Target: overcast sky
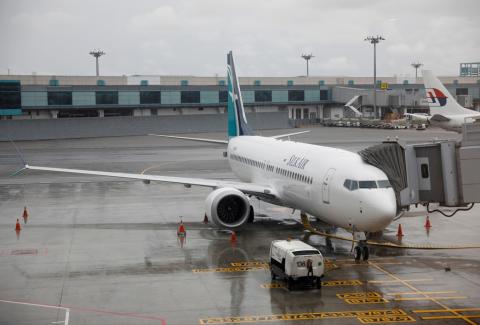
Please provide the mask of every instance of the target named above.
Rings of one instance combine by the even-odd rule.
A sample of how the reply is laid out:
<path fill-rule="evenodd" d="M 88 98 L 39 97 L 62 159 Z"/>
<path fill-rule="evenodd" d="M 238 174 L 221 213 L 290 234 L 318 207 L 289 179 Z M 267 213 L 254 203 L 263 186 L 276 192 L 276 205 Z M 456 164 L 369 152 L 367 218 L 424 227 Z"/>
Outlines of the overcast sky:
<path fill-rule="evenodd" d="M 326 76 L 330 75 L 371 76 L 373 68 L 373 46 L 364 41 L 365 36 L 381 34 L 386 40 L 377 46 L 377 70 L 380 77 L 415 73 L 410 64 L 414 61 L 419 61 L 439 75 L 457 75 L 460 62 L 480 62 L 480 0 L 474 0 L 188 0 L 157 1 L 83 0 L 53 1 L 31 0 L 0 0 L 0 74 L 6 74 L 9 67 L 11 74 L 22 74 L 93 75 L 95 71 L 94 59 L 87 53 L 94 48 L 100 48 L 107 53 L 100 61 L 101 74 L 108 75 L 156 74 L 169 75 L 225 75 L 226 53 L 230 50 L 234 51 L 238 71 L 241 76 L 292 76 L 305 75 L 305 62 L 299 55 L 312 52 L 315 56 L 310 62 L 310 75 Z"/>

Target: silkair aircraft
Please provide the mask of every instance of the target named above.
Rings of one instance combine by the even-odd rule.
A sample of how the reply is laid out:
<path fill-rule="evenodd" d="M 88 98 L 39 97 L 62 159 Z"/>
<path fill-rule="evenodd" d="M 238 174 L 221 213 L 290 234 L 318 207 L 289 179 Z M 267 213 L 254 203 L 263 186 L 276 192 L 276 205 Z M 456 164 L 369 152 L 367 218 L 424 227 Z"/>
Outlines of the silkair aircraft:
<path fill-rule="evenodd" d="M 472 123 L 480 119 L 480 113 L 474 111 L 463 107 L 459 104 L 444 86 L 437 77 L 433 75 L 432 71 L 428 70 L 423 70 L 422 72 L 424 84 L 431 115 L 409 114 L 404 114 L 412 117 L 416 120 L 429 123 L 439 127 L 461 133 L 463 128 L 463 124 L 468 123 Z"/>
<path fill-rule="evenodd" d="M 232 170 L 241 181 L 229 181 L 137 174 L 71 169 L 34 166 L 25 165 L 26 169 L 105 176 L 183 184 L 187 187 L 194 186 L 208 187 L 213 189 L 206 199 L 206 214 L 219 228 L 236 229 L 253 220 L 254 213 L 248 197 L 253 196 L 268 203 L 299 210 L 330 224 L 352 231 L 355 238 L 360 239 L 360 245 L 355 248 L 355 258 L 368 259 L 368 248 L 365 244 L 365 232 L 374 232 L 382 230 L 389 225 L 396 215 L 396 198 L 385 172 L 364 162 L 358 154 L 339 149 L 289 141 L 279 139 L 304 132 L 299 132 L 271 137 L 255 136 L 247 123 L 238 80 L 236 74 L 232 51 L 227 55 L 228 67 L 228 141 L 169 136 L 164 136 L 174 138 L 224 144 L 228 145 L 227 156 Z"/>

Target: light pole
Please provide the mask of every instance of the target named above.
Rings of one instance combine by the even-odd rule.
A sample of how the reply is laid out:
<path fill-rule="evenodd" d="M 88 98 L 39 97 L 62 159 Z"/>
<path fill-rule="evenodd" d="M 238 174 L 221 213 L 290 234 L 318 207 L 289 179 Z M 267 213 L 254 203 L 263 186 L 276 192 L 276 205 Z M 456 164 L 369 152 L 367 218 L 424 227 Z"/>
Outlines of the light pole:
<path fill-rule="evenodd" d="M 418 62 L 414 63 L 412 63 L 411 66 L 415 68 L 415 83 L 417 83 L 417 73 L 418 67 L 419 69 L 422 65 L 423 67 L 423 64 Z"/>
<path fill-rule="evenodd" d="M 382 36 L 376 35 L 378 36 L 369 36 L 363 40 L 367 41 L 374 45 L 374 85 L 373 89 L 374 107 L 374 113 L 376 119 L 377 117 L 376 98 L 376 90 L 377 86 L 376 77 L 376 44 L 383 40 L 385 40 Z"/>
<path fill-rule="evenodd" d="M 105 55 L 106 53 L 98 49 L 97 50 L 93 50 L 89 52 L 89 54 L 95 57 L 96 61 L 96 75 L 98 78 L 99 74 L 99 60 L 98 62 L 99 57 Z"/>
<path fill-rule="evenodd" d="M 314 55 L 310 53 L 311 54 L 302 54 L 301 57 L 306 60 L 307 70 L 307 78 L 309 75 L 309 61 L 313 56 L 314 58 Z"/>

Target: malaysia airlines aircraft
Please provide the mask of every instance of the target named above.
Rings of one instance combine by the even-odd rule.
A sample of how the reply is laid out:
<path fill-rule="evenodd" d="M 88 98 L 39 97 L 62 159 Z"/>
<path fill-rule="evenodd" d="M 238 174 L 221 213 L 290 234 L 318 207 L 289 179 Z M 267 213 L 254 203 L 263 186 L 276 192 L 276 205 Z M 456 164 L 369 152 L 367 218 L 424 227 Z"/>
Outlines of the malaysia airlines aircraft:
<path fill-rule="evenodd" d="M 25 165 L 25 169 L 106 176 L 182 184 L 187 187 L 194 186 L 208 187 L 214 190 L 206 197 L 206 214 L 220 228 L 237 229 L 249 222 L 253 221 L 253 210 L 249 197 L 253 196 L 269 203 L 298 210 L 311 215 L 327 223 L 352 231 L 355 238 L 360 239 L 360 245 L 355 248 L 355 259 L 368 259 L 368 248 L 365 244 L 365 232 L 374 232 L 382 230 L 389 225 L 396 215 L 396 198 L 385 172 L 364 162 L 358 154 L 339 149 L 289 141 L 280 139 L 304 132 L 299 132 L 271 137 L 255 136 L 249 126 L 246 117 L 232 53 L 227 55 L 228 93 L 228 141 L 170 136 L 163 137 L 227 144 L 227 158 L 231 168 L 240 181 L 228 181 L 192 178 L 71 169 Z"/>
<path fill-rule="evenodd" d="M 480 119 L 480 113 L 463 107 L 459 104 L 444 86 L 437 77 L 433 75 L 432 71 L 428 70 L 423 70 L 422 72 L 427 98 L 430 110 L 430 116 L 418 114 L 404 114 L 412 117 L 416 120 L 426 122 L 439 127 L 461 133 L 463 128 L 463 124 L 468 123 L 472 123 Z"/>

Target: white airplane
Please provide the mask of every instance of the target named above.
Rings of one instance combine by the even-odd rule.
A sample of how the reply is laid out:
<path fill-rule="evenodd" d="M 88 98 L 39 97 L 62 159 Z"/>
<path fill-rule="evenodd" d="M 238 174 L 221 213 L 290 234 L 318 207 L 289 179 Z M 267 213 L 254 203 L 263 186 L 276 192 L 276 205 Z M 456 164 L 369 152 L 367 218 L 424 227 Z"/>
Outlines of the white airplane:
<path fill-rule="evenodd" d="M 247 122 L 238 80 L 236 75 L 232 51 L 227 55 L 228 89 L 228 141 L 171 136 L 163 137 L 227 144 L 227 158 L 231 168 L 240 181 L 231 181 L 98 171 L 35 166 L 25 164 L 24 169 L 117 177 L 123 178 L 183 184 L 187 187 L 200 186 L 213 189 L 206 199 L 206 214 L 219 227 L 230 229 L 238 229 L 247 223 L 253 221 L 253 210 L 249 197 L 253 196 L 269 203 L 298 210 L 311 215 L 327 223 L 350 230 L 360 243 L 355 249 L 355 259 L 368 259 L 369 253 L 364 232 L 377 232 L 387 227 L 395 217 L 397 210 L 395 194 L 385 173 L 381 170 L 364 162 L 358 154 L 339 149 L 289 141 L 279 139 L 308 131 L 299 132 L 270 137 L 254 136 Z"/>
<path fill-rule="evenodd" d="M 431 116 L 420 114 L 412 114 L 408 113 L 404 115 L 410 116 L 414 119 L 420 121 L 446 129 L 461 133 L 463 128 L 463 124 L 468 123 L 472 123 L 480 119 L 480 113 L 463 107 L 459 104 L 439 80 L 430 70 L 423 70 L 422 73 Z"/>

